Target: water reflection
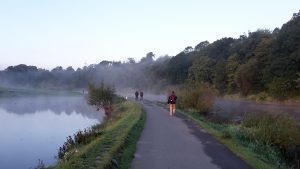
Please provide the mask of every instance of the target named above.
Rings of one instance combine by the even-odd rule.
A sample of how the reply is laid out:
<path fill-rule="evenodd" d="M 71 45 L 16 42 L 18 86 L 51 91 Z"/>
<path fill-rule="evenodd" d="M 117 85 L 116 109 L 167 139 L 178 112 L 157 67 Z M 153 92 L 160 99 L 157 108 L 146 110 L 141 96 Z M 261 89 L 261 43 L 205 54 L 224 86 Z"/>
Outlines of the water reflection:
<path fill-rule="evenodd" d="M 4 98 L 0 98 L 0 107 L 4 109 L 8 112 L 11 113 L 15 113 L 19 115 L 34 113 L 37 111 L 45 111 L 49 110 L 55 113 L 56 114 L 61 114 L 63 111 L 67 114 L 71 114 L 72 112 L 79 113 L 90 118 L 98 118 L 96 114 L 94 113 L 93 112 L 92 107 L 87 104 L 85 98 L 77 96 L 76 97 L 64 96 L 57 97 L 53 96 L 48 96 L 50 97 L 16 97 Z"/>
<path fill-rule="evenodd" d="M 58 149 L 64 142 L 67 136 L 71 135 L 78 131 L 102 121 L 103 113 L 98 112 L 93 108 L 86 104 L 85 98 L 79 97 L 15 97 L 13 98 L 0 98 L 0 168 L 19 169 L 27 169 L 36 165 L 39 159 L 43 160 L 47 165 L 54 164 L 56 160 L 53 156 L 57 155 Z"/>

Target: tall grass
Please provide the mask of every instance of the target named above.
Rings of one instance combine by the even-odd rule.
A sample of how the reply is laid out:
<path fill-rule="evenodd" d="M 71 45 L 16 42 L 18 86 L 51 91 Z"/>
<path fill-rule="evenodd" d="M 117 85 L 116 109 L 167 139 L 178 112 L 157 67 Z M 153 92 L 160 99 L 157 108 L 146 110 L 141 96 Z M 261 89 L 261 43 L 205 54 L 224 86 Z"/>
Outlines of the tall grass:
<path fill-rule="evenodd" d="M 300 168 L 300 135 L 299 124 L 290 116 L 286 114 L 272 113 L 259 114 L 257 113 L 248 113 L 245 117 L 241 124 L 244 137 L 248 139 L 251 143 L 257 143 L 272 147 L 275 151 L 279 152 L 282 159 L 284 161 L 291 164 L 295 168 Z"/>

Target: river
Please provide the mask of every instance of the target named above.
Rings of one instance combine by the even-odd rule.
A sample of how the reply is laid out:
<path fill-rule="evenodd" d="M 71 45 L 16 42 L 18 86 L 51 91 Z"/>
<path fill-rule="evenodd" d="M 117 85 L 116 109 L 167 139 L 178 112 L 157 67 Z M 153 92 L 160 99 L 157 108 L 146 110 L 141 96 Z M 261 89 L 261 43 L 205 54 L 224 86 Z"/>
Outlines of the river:
<path fill-rule="evenodd" d="M 300 106 L 298 105 L 291 105 L 275 103 L 258 103 L 245 100 L 242 99 L 238 100 L 228 100 L 221 98 L 217 98 L 214 103 L 214 112 L 223 117 L 231 119 L 238 119 L 243 115 L 246 113 L 267 113 L 265 112 L 274 113 L 281 113 L 288 114 L 295 118 L 296 120 L 300 122 Z"/>
<path fill-rule="evenodd" d="M 81 96 L 45 96 L 41 97 L 20 97 L 0 98 L 0 169 L 25 169 L 34 168 L 38 163 L 38 159 L 42 160 L 47 165 L 52 165 L 58 160 L 54 157 L 57 156 L 58 148 L 66 141 L 66 137 L 73 134 L 77 131 L 91 126 L 101 122 L 103 118 L 103 113 L 98 112 L 92 107 L 87 104 L 85 99 Z"/>

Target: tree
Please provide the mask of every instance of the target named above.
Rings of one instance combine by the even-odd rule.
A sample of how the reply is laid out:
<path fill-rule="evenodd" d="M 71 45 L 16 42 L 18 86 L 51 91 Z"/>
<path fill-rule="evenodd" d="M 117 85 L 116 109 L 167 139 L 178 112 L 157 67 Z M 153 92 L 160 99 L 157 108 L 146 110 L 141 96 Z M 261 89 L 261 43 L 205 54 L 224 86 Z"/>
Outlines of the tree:
<path fill-rule="evenodd" d="M 154 52 L 151 52 L 147 53 L 145 57 L 141 58 L 140 64 L 141 63 L 152 63 L 153 62 L 153 58 L 156 56 L 152 53 Z"/>
<path fill-rule="evenodd" d="M 249 93 L 253 88 L 254 85 L 257 81 L 256 76 L 258 71 L 257 68 L 257 61 L 254 59 L 251 60 L 245 64 L 240 65 L 237 70 L 235 76 L 235 81 L 237 85 L 240 88 L 242 95 L 247 96 Z"/>
<path fill-rule="evenodd" d="M 63 70 L 62 66 L 58 66 L 54 68 L 50 71 L 53 72 L 59 72 L 63 71 Z"/>
<path fill-rule="evenodd" d="M 110 61 L 104 60 L 100 62 L 99 65 L 104 66 L 111 66 L 112 62 Z"/>
<path fill-rule="evenodd" d="M 155 56 L 153 53 L 154 52 L 150 52 L 146 54 L 146 58 L 148 59 L 152 59 L 152 61 Z"/>
<path fill-rule="evenodd" d="M 129 58 L 127 59 L 129 64 L 135 64 L 136 62 L 134 58 Z"/>
<path fill-rule="evenodd" d="M 102 82 L 99 88 L 92 84 L 89 85 L 89 89 L 88 102 L 90 105 L 95 105 L 97 106 L 97 110 L 102 109 L 104 109 L 105 113 L 108 118 L 111 117 L 111 114 L 113 110 L 112 106 L 113 104 L 114 90 L 113 88 L 108 86 L 106 88 Z"/>
<path fill-rule="evenodd" d="M 232 43 L 233 45 L 234 39 L 232 38 L 223 38 L 221 39 L 216 41 L 209 45 L 207 49 L 207 56 L 213 59 L 217 59 L 216 60 L 223 58 L 223 59 L 227 59 L 230 55 L 230 50 Z"/>
<path fill-rule="evenodd" d="M 69 72 L 75 72 L 75 71 L 72 66 L 70 66 L 66 68 L 66 71 Z"/>
<path fill-rule="evenodd" d="M 193 63 L 189 70 L 189 80 L 197 82 L 202 82 L 206 83 L 213 84 L 215 65 L 215 61 L 208 57 L 201 57 Z"/>
<path fill-rule="evenodd" d="M 272 76 L 272 74 L 278 77 L 283 77 L 295 80 L 296 76 L 295 72 L 299 72 L 300 70 L 300 30 L 299 32 L 300 26 L 300 13 L 294 15 L 290 21 L 283 25 L 272 45 L 271 56 L 270 54 L 265 72 L 267 72 L 266 77 Z M 267 83 L 268 82 L 272 81 L 271 77 L 266 79 Z M 273 73 L 267 73 L 271 71 Z"/>
<path fill-rule="evenodd" d="M 209 43 L 208 41 L 205 41 L 201 42 L 197 45 L 195 47 L 195 51 L 199 52 L 200 51 L 201 51 L 206 48 L 208 47 Z"/>
<path fill-rule="evenodd" d="M 298 71 L 297 76 L 298 76 L 296 80 L 295 81 L 297 86 L 296 86 L 299 90 L 300 88 L 300 73 Z"/>
<path fill-rule="evenodd" d="M 186 54 L 182 52 L 170 59 L 169 63 L 167 65 L 167 70 L 169 82 L 173 84 L 182 84 L 188 77 L 188 73 L 189 69 L 192 64 L 192 57 L 190 54 Z"/>
<path fill-rule="evenodd" d="M 28 72 L 32 71 L 30 72 L 38 71 L 37 67 L 35 66 L 28 66 L 24 64 L 20 64 L 15 66 L 10 66 L 6 68 L 6 71 L 11 72 Z"/>
<path fill-rule="evenodd" d="M 185 48 L 183 52 L 186 54 L 192 52 L 194 50 L 193 47 L 189 46 Z"/>
<path fill-rule="evenodd" d="M 272 82 L 268 84 L 269 89 L 269 93 L 274 97 L 280 100 L 283 100 L 289 97 L 294 96 L 295 87 L 295 82 L 294 82 L 289 79 L 283 78 L 284 77 L 280 77 L 278 78 L 274 78 Z"/>
<path fill-rule="evenodd" d="M 225 93 L 227 90 L 227 83 L 226 68 L 225 69 L 226 65 L 226 62 L 223 60 L 219 60 L 216 64 L 215 72 L 214 77 L 214 82 L 216 89 L 218 89 L 221 94 Z"/>
<path fill-rule="evenodd" d="M 236 71 L 240 64 L 239 63 L 238 56 L 235 52 L 235 54 L 231 55 L 226 62 L 225 70 L 226 72 L 227 78 L 226 76 L 227 82 L 227 91 L 230 93 L 237 91 L 237 85 L 235 81 L 235 75 Z"/>

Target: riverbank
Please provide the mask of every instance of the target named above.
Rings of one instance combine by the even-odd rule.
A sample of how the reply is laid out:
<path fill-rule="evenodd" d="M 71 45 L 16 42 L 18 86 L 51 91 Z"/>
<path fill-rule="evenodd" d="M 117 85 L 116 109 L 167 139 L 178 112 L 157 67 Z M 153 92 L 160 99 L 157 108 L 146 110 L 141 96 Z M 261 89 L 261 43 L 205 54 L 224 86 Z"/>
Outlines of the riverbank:
<path fill-rule="evenodd" d="M 73 168 L 80 169 L 93 168 L 102 169 L 115 167 L 118 168 L 129 168 L 126 166 L 130 166 L 133 155 L 135 151 L 135 145 L 143 128 L 146 116 L 140 105 L 130 101 L 126 101 L 122 100 L 114 104 L 114 110 L 111 118 L 100 125 L 96 126 L 98 130 L 101 130 L 101 135 L 97 137 L 88 144 L 80 146 L 70 155 L 59 162 L 57 166 L 49 167 L 49 169 L 69 169 Z"/>
<path fill-rule="evenodd" d="M 262 144 L 264 143 L 257 141 L 260 139 L 254 139 L 249 137 L 249 133 L 254 135 L 256 131 L 253 131 L 249 128 L 244 128 L 239 124 L 224 124 L 214 123 L 209 121 L 202 116 L 195 112 L 189 111 L 178 110 L 179 113 L 183 115 L 196 122 L 209 133 L 223 144 L 238 156 L 248 163 L 252 167 L 255 169 L 270 169 L 279 168 L 284 169 L 290 168 L 286 163 L 282 161 L 282 157 L 279 151 L 274 146 L 270 145 Z M 278 126 L 280 132 L 284 132 L 281 127 L 283 126 Z M 271 135 L 275 133 L 269 133 Z"/>

